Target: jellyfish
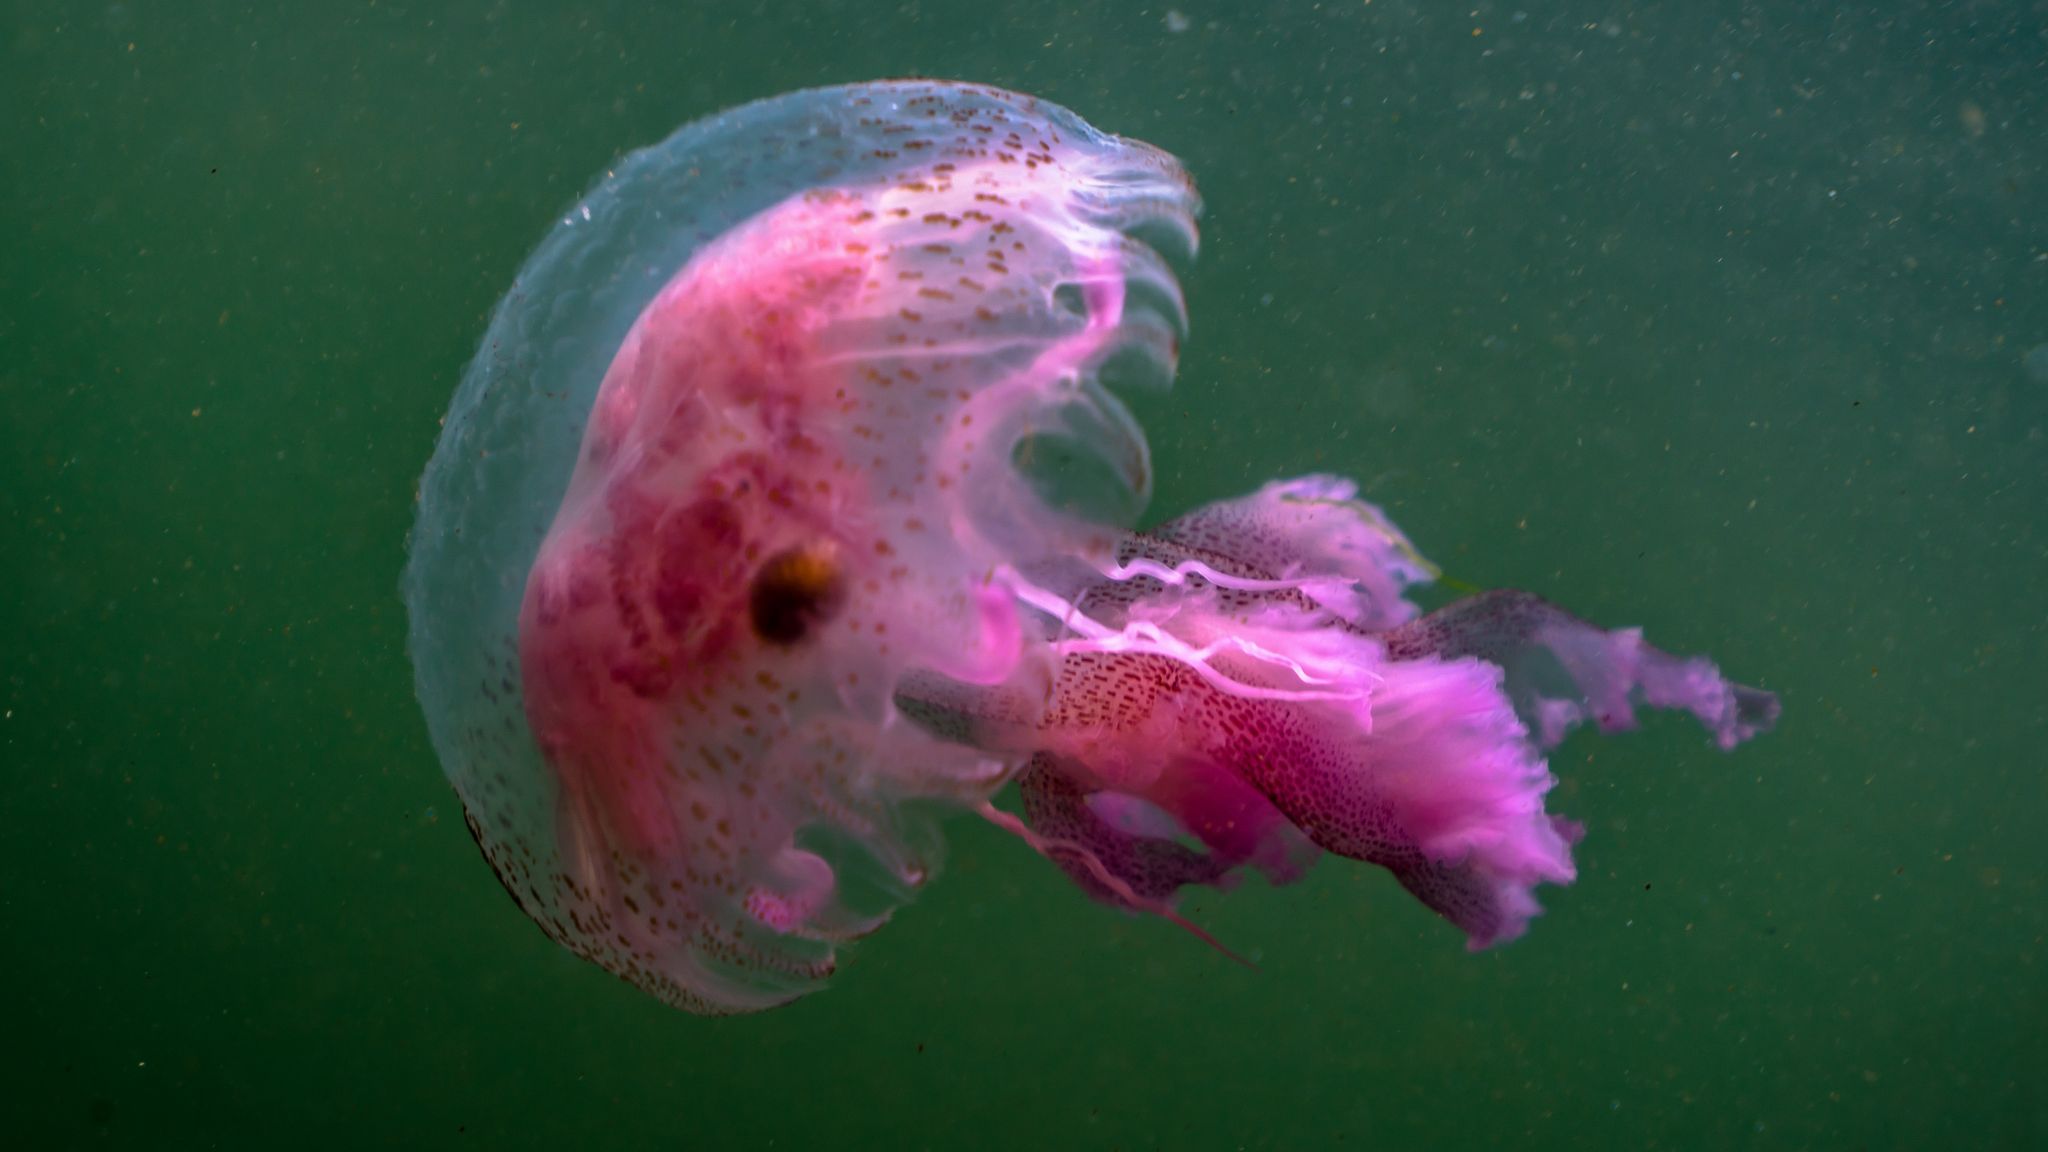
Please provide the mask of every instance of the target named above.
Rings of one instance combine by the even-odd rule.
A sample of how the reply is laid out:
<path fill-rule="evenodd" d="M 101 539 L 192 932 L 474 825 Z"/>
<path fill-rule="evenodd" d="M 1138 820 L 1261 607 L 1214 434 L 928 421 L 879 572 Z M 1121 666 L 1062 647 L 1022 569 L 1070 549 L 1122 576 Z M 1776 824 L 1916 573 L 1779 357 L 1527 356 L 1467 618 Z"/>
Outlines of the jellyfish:
<path fill-rule="evenodd" d="M 1295 879 L 1323 852 L 1379 864 L 1480 948 L 1514 938 L 1537 912 L 1536 885 L 1570 883 L 1577 825 L 1545 813 L 1546 751 L 1578 724 L 1627 729 L 1641 707 L 1689 710 L 1725 749 L 1771 727 L 1776 698 L 1517 591 L 1486 592 L 1423 615 L 1408 595 L 1437 574 L 1404 535 L 1341 476 L 1299 477 L 1136 531 L 1152 487 L 1147 440 L 1114 389 L 1167 386 L 1188 321 L 1171 261 L 1193 258 L 1199 199 L 1176 159 L 1033 97 L 983 86 L 907 80 L 794 92 L 712 116 L 616 163 L 558 220 L 499 305 L 454 399 L 424 478 L 404 586 L 417 687 L 434 745 L 483 854 L 516 904 L 552 938 L 666 1003 L 704 1015 L 757 1011 L 793 1001 L 826 983 L 848 943 L 876 931 L 937 872 L 946 817 L 976 814 L 1018 835 L 1098 901 L 1202 931 L 1177 910 L 1184 887 Z"/>

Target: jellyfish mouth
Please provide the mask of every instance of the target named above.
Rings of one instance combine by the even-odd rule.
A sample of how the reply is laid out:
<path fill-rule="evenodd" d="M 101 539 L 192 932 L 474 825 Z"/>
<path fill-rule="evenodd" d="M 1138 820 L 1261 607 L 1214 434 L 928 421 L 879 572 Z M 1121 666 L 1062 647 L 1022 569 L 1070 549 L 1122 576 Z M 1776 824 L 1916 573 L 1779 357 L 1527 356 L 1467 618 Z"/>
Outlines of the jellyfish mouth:
<path fill-rule="evenodd" d="M 837 546 L 829 541 L 803 544 L 775 553 L 756 571 L 749 588 L 750 623 L 756 635 L 768 643 L 784 647 L 797 646 L 841 611 L 847 599 L 846 577 Z"/>

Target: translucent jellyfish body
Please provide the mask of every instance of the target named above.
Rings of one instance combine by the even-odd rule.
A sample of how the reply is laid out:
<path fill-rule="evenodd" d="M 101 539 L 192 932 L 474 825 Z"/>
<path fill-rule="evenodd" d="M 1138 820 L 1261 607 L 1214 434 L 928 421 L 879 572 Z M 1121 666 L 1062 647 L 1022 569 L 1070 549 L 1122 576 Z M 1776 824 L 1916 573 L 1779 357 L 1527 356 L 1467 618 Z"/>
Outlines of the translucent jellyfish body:
<path fill-rule="evenodd" d="M 1570 881 L 1573 826 L 1546 815 L 1544 749 L 1580 719 L 1623 728 L 1636 703 L 1693 710 L 1726 747 L 1771 723 L 1776 701 L 1519 593 L 1492 593 L 1420 618 L 1403 593 L 1432 574 L 1397 530 L 1338 478 L 1292 480 L 1136 534 L 1151 475 L 1144 438 L 1103 379 L 1170 380 L 1184 321 L 1179 286 L 1154 245 L 1191 256 L 1197 198 L 1174 159 L 1031 97 L 967 85 L 905 81 L 794 93 L 698 122 L 622 162 L 558 222 L 496 312 L 424 478 L 406 589 L 419 690 L 435 744 L 484 853 L 517 903 L 556 940 L 670 1003 L 698 1012 L 757 1011 L 812 991 L 831 973 L 840 944 L 874 930 L 935 872 L 942 814 L 972 810 L 1019 833 L 1102 901 L 1171 917 L 1182 885 L 1228 883 L 1249 867 L 1284 883 L 1324 850 L 1382 864 L 1480 946 L 1517 935 L 1535 911 L 1534 885 Z M 1022 819 L 992 803 L 1011 781 L 1020 784 Z"/>

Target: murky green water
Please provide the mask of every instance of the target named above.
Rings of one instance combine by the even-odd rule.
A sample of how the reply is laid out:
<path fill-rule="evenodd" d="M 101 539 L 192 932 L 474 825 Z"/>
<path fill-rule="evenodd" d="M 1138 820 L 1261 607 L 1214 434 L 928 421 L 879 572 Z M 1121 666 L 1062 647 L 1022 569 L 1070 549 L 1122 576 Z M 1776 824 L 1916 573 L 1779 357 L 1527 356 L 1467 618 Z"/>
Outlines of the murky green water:
<path fill-rule="evenodd" d="M 404 1146 L 778 1148 L 2036 1147 L 2048 1138 L 2048 975 L 2043 975 L 2048 546 L 2048 17 L 2037 4 L 1514 6 L 1399 3 L 973 4 L 17 4 L 0 22 L 0 831 L 14 1137 L 24 1147 Z M 1161 473 L 1160 514 L 1311 468 L 1354 474 L 1453 577 L 1534 589 L 1782 693 L 1781 730 L 1725 758 L 1682 719 L 1560 750 L 1554 807 L 1588 821 L 1580 877 L 1521 943 L 1477 957 L 1379 872 L 1328 861 L 1303 885 L 1196 900 L 1198 918 L 1264 967 L 1250 974 L 1167 927 L 1106 912 L 1001 832 L 961 820 L 948 874 L 852 960 L 830 992 L 766 1017 L 707 1022 L 669 1011 L 551 945 L 507 902 L 464 831 L 413 700 L 397 586 L 417 478 L 487 311 L 555 215 L 609 159 L 718 107 L 802 86 L 909 73 L 975 78 L 1038 93 L 1179 154 L 1203 183 L 1205 251 L 1185 278 L 1195 322 L 1177 392 L 1140 403 Z"/>

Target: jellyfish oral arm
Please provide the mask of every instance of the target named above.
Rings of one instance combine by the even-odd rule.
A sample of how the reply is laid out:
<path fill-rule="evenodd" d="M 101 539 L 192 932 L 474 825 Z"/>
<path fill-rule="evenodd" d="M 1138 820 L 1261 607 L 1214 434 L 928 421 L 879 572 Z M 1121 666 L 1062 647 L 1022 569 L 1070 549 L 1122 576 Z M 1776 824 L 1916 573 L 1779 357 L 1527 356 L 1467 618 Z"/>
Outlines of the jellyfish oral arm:
<path fill-rule="evenodd" d="M 1464 930 L 1474 949 L 1517 938 L 1538 912 L 1537 885 L 1571 883 L 1578 824 L 1546 813 L 1543 800 L 1555 783 L 1541 754 L 1583 719 L 1611 732 L 1634 725 L 1633 705 L 1691 711 L 1726 748 L 1769 728 L 1777 714 L 1774 696 L 1726 681 L 1705 659 L 1673 657 L 1645 644 L 1636 630 L 1604 631 L 1525 592 L 1484 593 L 1419 619 L 1384 600 L 1387 573 L 1361 572 L 1352 586 L 1326 570 L 1273 579 L 1231 550 L 1250 554 L 1277 535 L 1265 514 L 1287 506 L 1258 494 L 1192 519 L 1233 525 L 1244 541 L 1209 531 L 1203 560 L 1166 539 L 1133 537 L 1093 580 L 1035 581 L 1012 569 L 1001 576 L 1017 600 L 1041 616 L 1043 687 L 924 693 L 927 704 L 950 712 L 967 738 L 1003 755 L 1031 757 L 1024 775 L 1027 840 L 1099 900 L 1137 912 L 1171 911 L 1175 891 L 1188 884 L 1228 885 L 1247 864 L 1285 882 L 1306 866 L 1305 844 L 1386 867 L 1417 898 Z M 1400 539 L 1373 508 L 1331 504 L 1317 516 L 1349 515 L 1374 542 Z M 1366 605 L 1376 618 L 1409 621 L 1381 632 L 1361 628 L 1325 605 Z M 1128 803 L 1161 815 L 1166 830 L 1100 817 Z M 1372 554 L 1423 571 L 1411 549 Z M 1221 835 L 1224 825 L 1259 829 L 1251 841 Z M 985 809 L 982 815 L 1017 832 L 1009 815 Z M 1212 810 L 1233 788 L 1227 822 Z M 1357 559 L 1361 551 L 1337 547 L 1326 554 Z"/>
<path fill-rule="evenodd" d="M 1298 700 L 1363 699 L 1374 674 L 1355 663 L 1319 659 L 1304 647 L 1291 654 L 1285 647 L 1264 645 L 1250 626 L 1228 627 L 1204 643 L 1190 643 L 1164 624 L 1134 619 L 1115 630 L 1079 611 L 1072 602 L 1023 578 L 1012 570 L 1003 574 L 1018 601 L 1043 613 L 1077 635 L 1052 641 L 1051 650 L 1059 656 L 1119 653 L 1160 656 L 1187 666 L 1222 693 L 1253 699 Z M 1234 678 L 1218 666 L 1225 655 L 1238 655 L 1289 673 L 1281 684 L 1269 685 Z M 1277 591 L 1298 589 L 1299 582 L 1240 579 L 1217 574 L 1219 586 L 1256 591 Z M 1114 581 L 1173 572 L 1148 562 L 1110 567 L 1104 574 Z M 1187 573 L 1205 574 L 1205 566 L 1189 565 Z"/>
<path fill-rule="evenodd" d="M 1143 896 L 1104 862 L 1094 851 L 1084 844 L 1043 836 L 1033 830 L 1022 820 L 984 800 L 978 807 L 977 812 L 992 824 L 1016 836 L 1044 857 L 1058 861 L 1070 861 L 1115 897 L 1114 902 L 1130 909 L 1155 915 L 1181 928 L 1232 961 L 1256 972 L 1257 966 L 1222 943 L 1212 934 L 1180 913 L 1168 902 Z"/>

